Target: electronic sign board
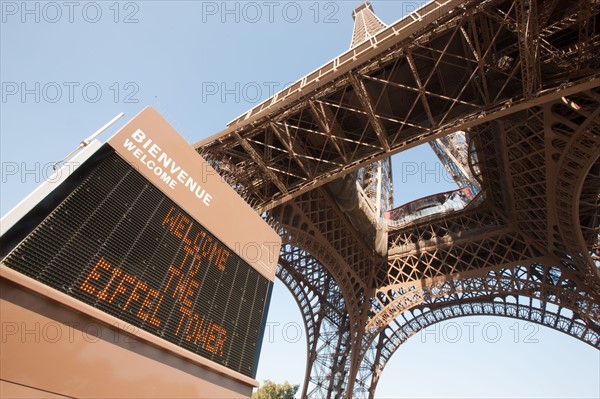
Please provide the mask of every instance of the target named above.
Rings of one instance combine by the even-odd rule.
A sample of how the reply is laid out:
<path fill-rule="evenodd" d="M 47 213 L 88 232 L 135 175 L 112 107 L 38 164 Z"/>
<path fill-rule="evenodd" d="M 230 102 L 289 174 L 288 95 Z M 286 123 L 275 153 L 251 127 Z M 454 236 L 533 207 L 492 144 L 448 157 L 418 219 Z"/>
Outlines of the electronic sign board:
<path fill-rule="evenodd" d="M 0 257 L 3 265 L 104 312 L 213 362 L 254 379 L 281 239 L 216 173 L 154 109 L 148 107 L 126 125 L 0 238 Z"/>

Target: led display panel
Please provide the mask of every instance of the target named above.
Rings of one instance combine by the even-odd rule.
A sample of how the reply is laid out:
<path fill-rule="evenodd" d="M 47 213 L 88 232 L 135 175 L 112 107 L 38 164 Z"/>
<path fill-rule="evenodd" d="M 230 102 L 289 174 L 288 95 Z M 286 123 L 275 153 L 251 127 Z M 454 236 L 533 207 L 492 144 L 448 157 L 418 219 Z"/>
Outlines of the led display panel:
<path fill-rule="evenodd" d="M 173 166 L 179 158 L 159 159 L 167 150 L 153 141 L 144 148 L 153 126 L 140 129 L 130 122 L 116 140 L 111 139 L 71 175 L 60 187 L 45 198 L 1 238 L 2 264 L 33 279 L 204 358 L 254 379 L 280 241 L 269 227 L 252 211 L 234 212 L 235 206 L 248 206 L 238 197 L 231 203 L 230 188 L 215 175 L 210 178 L 193 174 L 191 166 L 181 162 Z M 230 223 L 237 218 L 251 218 L 239 221 L 228 229 L 250 228 L 245 237 L 223 235 L 229 230 L 209 225 L 216 222 Z M 168 189 L 169 184 L 178 185 L 187 196 L 182 201 Z M 146 155 L 146 164 L 129 161 L 123 152 L 139 158 Z M 229 212 L 221 218 L 215 216 L 221 200 Z M 258 230 L 266 232 L 260 241 L 255 240 Z M 160 178 L 161 186 L 148 176 Z M 156 119 L 156 111 L 149 109 L 151 116 Z M 186 200 L 196 206 L 186 207 Z M 200 214 L 212 214 L 208 219 Z M 134 155 L 137 148 L 144 150 Z"/>

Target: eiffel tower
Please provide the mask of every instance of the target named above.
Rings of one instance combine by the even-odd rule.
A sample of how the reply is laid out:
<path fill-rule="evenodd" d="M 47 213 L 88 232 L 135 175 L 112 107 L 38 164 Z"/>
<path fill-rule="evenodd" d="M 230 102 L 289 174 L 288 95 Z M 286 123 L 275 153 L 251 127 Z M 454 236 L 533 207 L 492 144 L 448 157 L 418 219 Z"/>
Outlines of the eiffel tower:
<path fill-rule="evenodd" d="M 350 49 L 231 122 L 225 130 L 193 145 L 259 214 L 272 223 L 284 240 L 277 275 L 292 293 L 301 309 L 308 337 L 308 369 L 302 397 L 329 398 L 374 397 L 380 374 L 399 346 L 419 331 L 435 323 L 461 316 L 493 314 L 545 325 L 600 349 L 600 31 L 599 0 L 434 0 L 388 27 L 376 17 L 368 2 L 353 11 L 355 25 Z M 390 156 L 428 142 L 460 189 L 418 200 L 394 209 Z"/>

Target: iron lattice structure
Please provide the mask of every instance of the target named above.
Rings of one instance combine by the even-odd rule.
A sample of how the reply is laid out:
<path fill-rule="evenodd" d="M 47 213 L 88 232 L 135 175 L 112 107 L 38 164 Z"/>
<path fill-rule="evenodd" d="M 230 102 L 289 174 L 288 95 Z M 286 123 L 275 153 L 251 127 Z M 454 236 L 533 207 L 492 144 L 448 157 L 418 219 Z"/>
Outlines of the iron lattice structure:
<path fill-rule="evenodd" d="M 600 349 L 600 160 L 599 0 L 435 0 L 392 25 L 377 28 L 368 5 L 356 10 L 355 21 L 363 21 L 364 40 L 353 38 L 353 48 L 232 122 L 224 131 L 194 145 L 248 202 L 275 226 L 284 240 L 278 275 L 297 300 L 303 316 L 308 337 L 307 375 L 302 396 L 320 398 L 373 397 L 382 369 L 400 345 L 418 331 L 441 320 L 470 315 L 498 315 L 543 324 Z M 414 218 L 404 223 L 391 223 L 380 215 L 392 202 L 390 155 L 429 142 L 459 185 L 480 192 L 468 205 L 452 211 Z"/>

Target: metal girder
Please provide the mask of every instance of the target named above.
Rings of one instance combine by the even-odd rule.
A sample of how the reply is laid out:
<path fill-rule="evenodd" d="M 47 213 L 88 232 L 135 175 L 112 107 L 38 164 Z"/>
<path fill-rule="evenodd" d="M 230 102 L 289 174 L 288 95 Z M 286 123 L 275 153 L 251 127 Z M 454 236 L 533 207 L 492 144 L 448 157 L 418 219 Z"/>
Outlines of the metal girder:
<path fill-rule="evenodd" d="M 344 142 L 339 139 L 343 137 L 343 133 L 336 121 L 336 119 L 331 110 L 322 103 L 316 104 L 312 101 L 309 102 L 310 109 L 315 119 L 323 132 L 325 132 L 333 145 L 339 154 L 344 163 L 348 162 L 347 150 L 345 147 Z"/>
<path fill-rule="evenodd" d="M 243 138 L 239 134 L 235 134 L 235 137 L 238 143 L 244 148 L 254 161 L 260 168 L 275 184 L 282 192 L 287 193 L 287 188 L 281 181 L 275 173 L 269 167 L 263 160 L 260 154 Z"/>
<path fill-rule="evenodd" d="M 344 363 L 337 358 L 330 355 L 333 347 L 338 347 L 336 343 L 347 334 L 348 327 L 347 318 L 344 314 L 344 303 L 339 301 L 342 297 L 338 286 L 332 276 L 309 254 L 288 244 L 284 246 L 281 255 L 281 261 L 277 271 L 277 276 L 294 295 L 303 316 L 307 333 L 307 375 L 311 377 L 304 385 L 301 397 L 313 396 L 326 397 L 333 389 L 329 381 L 333 380 L 332 375 L 332 370 L 342 370 Z M 339 365 L 331 369 L 328 360 L 329 356 Z"/>
<path fill-rule="evenodd" d="M 541 71 L 539 41 L 539 29 L 537 5 L 538 0 L 518 0 L 516 3 L 516 22 L 522 74 L 523 92 L 525 98 L 529 98 L 535 94 L 541 87 Z"/>
<path fill-rule="evenodd" d="M 389 151 L 390 149 L 386 132 L 377 118 L 374 109 L 374 107 L 370 98 L 367 90 L 363 81 L 357 78 L 355 74 L 350 74 L 349 77 L 353 88 L 362 106 L 365 111 L 371 125 L 375 132 L 384 151 Z"/>
<path fill-rule="evenodd" d="M 295 160 L 299 167 L 307 178 L 311 178 L 312 174 L 309 168 L 301 158 L 298 154 L 305 154 L 305 151 L 299 147 L 299 144 L 292 138 L 287 129 L 281 129 L 275 124 L 271 122 L 270 127 L 279 140 L 294 160 Z"/>

